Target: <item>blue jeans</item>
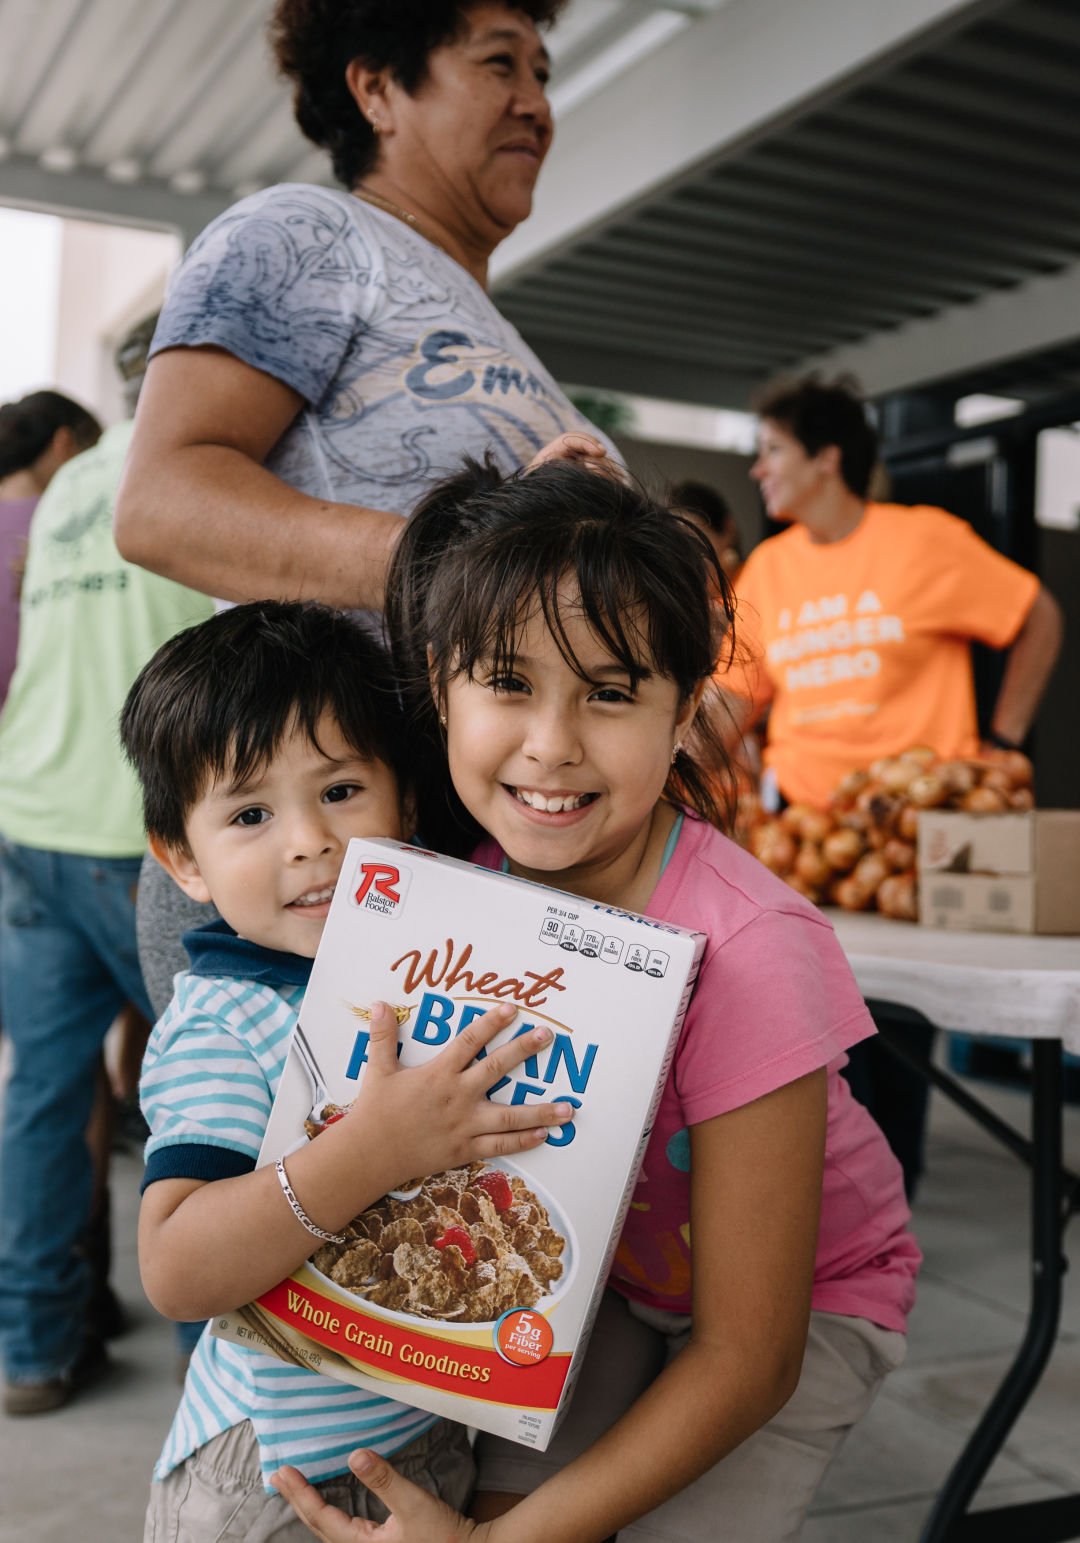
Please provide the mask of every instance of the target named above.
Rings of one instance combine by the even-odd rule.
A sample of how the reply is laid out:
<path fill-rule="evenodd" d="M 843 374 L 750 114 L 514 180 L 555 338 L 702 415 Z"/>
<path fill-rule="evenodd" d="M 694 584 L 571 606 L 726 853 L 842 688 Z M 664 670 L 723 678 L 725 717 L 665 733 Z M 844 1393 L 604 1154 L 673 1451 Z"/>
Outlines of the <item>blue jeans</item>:
<path fill-rule="evenodd" d="M 92 1203 L 92 1166 L 84 1135 L 94 1099 L 96 1066 L 107 1029 L 127 999 L 151 1015 L 138 964 L 135 934 L 135 891 L 141 860 L 94 858 L 34 849 L 0 840 L 0 1011 L 15 1060 L 5 1093 L 0 1145 L 0 1351 L 9 1382 L 35 1382 L 65 1373 L 83 1349 L 83 1317 L 89 1283 L 88 1267 L 78 1247 L 86 1230 Z"/>

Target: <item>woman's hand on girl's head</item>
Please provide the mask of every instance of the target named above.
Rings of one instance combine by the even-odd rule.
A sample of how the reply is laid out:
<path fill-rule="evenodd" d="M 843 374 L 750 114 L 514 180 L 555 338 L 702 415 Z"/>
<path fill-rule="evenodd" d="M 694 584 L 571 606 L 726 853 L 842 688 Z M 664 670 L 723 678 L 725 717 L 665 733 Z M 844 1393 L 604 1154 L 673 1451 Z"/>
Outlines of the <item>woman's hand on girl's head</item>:
<path fill-rule="evenodd" d="M 553 461 L 566 460 L 590 470 L 611 476 L 617 480 L 624 480 L 624 470 L 610 455 L 602 442 L 590 434 L 580 431 L 572 431 L 561 435 L 543 447 L 528 464 L 526 471 L 530 472 L 543 465 Z"/>
<path fill-rule="evenodd" d="M 480 1543 L 487 1537 L 488 1527 L 468 1520 L 423 1489 L 401 1476 L 385 1459 L 365 1450 L 354 1451 L 349 1458 L 350 1468 L 392 1513 L 382 1524 L 347 1516 L 343 1511 L 325 1502 L 318 1491 L 293 1467 L 283 1467 L 270 1480 L 279 1494 L 286 1499 L 310 1531 L 325 1543 L 455 1543 Z"/>

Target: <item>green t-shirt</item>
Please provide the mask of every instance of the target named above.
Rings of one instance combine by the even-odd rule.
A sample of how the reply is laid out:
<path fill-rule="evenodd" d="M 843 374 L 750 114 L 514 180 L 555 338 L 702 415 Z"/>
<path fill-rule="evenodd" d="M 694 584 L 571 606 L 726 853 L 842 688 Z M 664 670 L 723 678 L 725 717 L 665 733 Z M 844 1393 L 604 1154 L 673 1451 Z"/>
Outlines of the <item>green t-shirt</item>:
<path fill-rule="evenodd" d="M 118 737 L 118 715 L 135 676 L 160 645 L 178 631 L 213 614 L 213 601 L 123 560 L 112 538 L 112 508 L 133 426 L 129 420 L 106 431 L 96 446 L 60 468 L 33 513 L 22 593 L 17 662 L 0 723 L 0 834 L 24 846 L 101 857 L 136 856 L 145 846 L 139 785 L 123 754 Z"/>

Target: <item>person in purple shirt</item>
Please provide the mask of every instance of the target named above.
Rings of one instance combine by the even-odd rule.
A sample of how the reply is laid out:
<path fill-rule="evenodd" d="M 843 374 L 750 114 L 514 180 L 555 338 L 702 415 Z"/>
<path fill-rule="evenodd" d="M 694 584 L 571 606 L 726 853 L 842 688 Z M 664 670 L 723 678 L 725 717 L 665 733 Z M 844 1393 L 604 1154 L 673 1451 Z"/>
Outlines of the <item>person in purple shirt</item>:
<path fill-rule="evenodd" d="M 68 460 L 97 443 L 102 427 L 94 416 L 71 399 L 56 391 L 41 390 L 0 406 L 0 704 L 4 700 L 14 668 L 17 650 L 20 583 L 32 512 L 56 471 Z"/>

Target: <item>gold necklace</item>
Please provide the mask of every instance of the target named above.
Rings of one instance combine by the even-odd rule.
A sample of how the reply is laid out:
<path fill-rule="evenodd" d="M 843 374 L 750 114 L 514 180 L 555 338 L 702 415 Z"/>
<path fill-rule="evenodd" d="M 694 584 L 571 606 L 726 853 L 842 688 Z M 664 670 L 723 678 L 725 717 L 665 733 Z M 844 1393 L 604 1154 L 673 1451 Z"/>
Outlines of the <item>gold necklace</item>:
<path fill-rule="evenodd" d="M 446 254 L 450 255 L 443 243 L 430 233 L 421 220 L 407 210 L 378 194 L 360 185 L 353 189 L 354 196 L 386 212 L 403 221 L 421 236 Z"/>

